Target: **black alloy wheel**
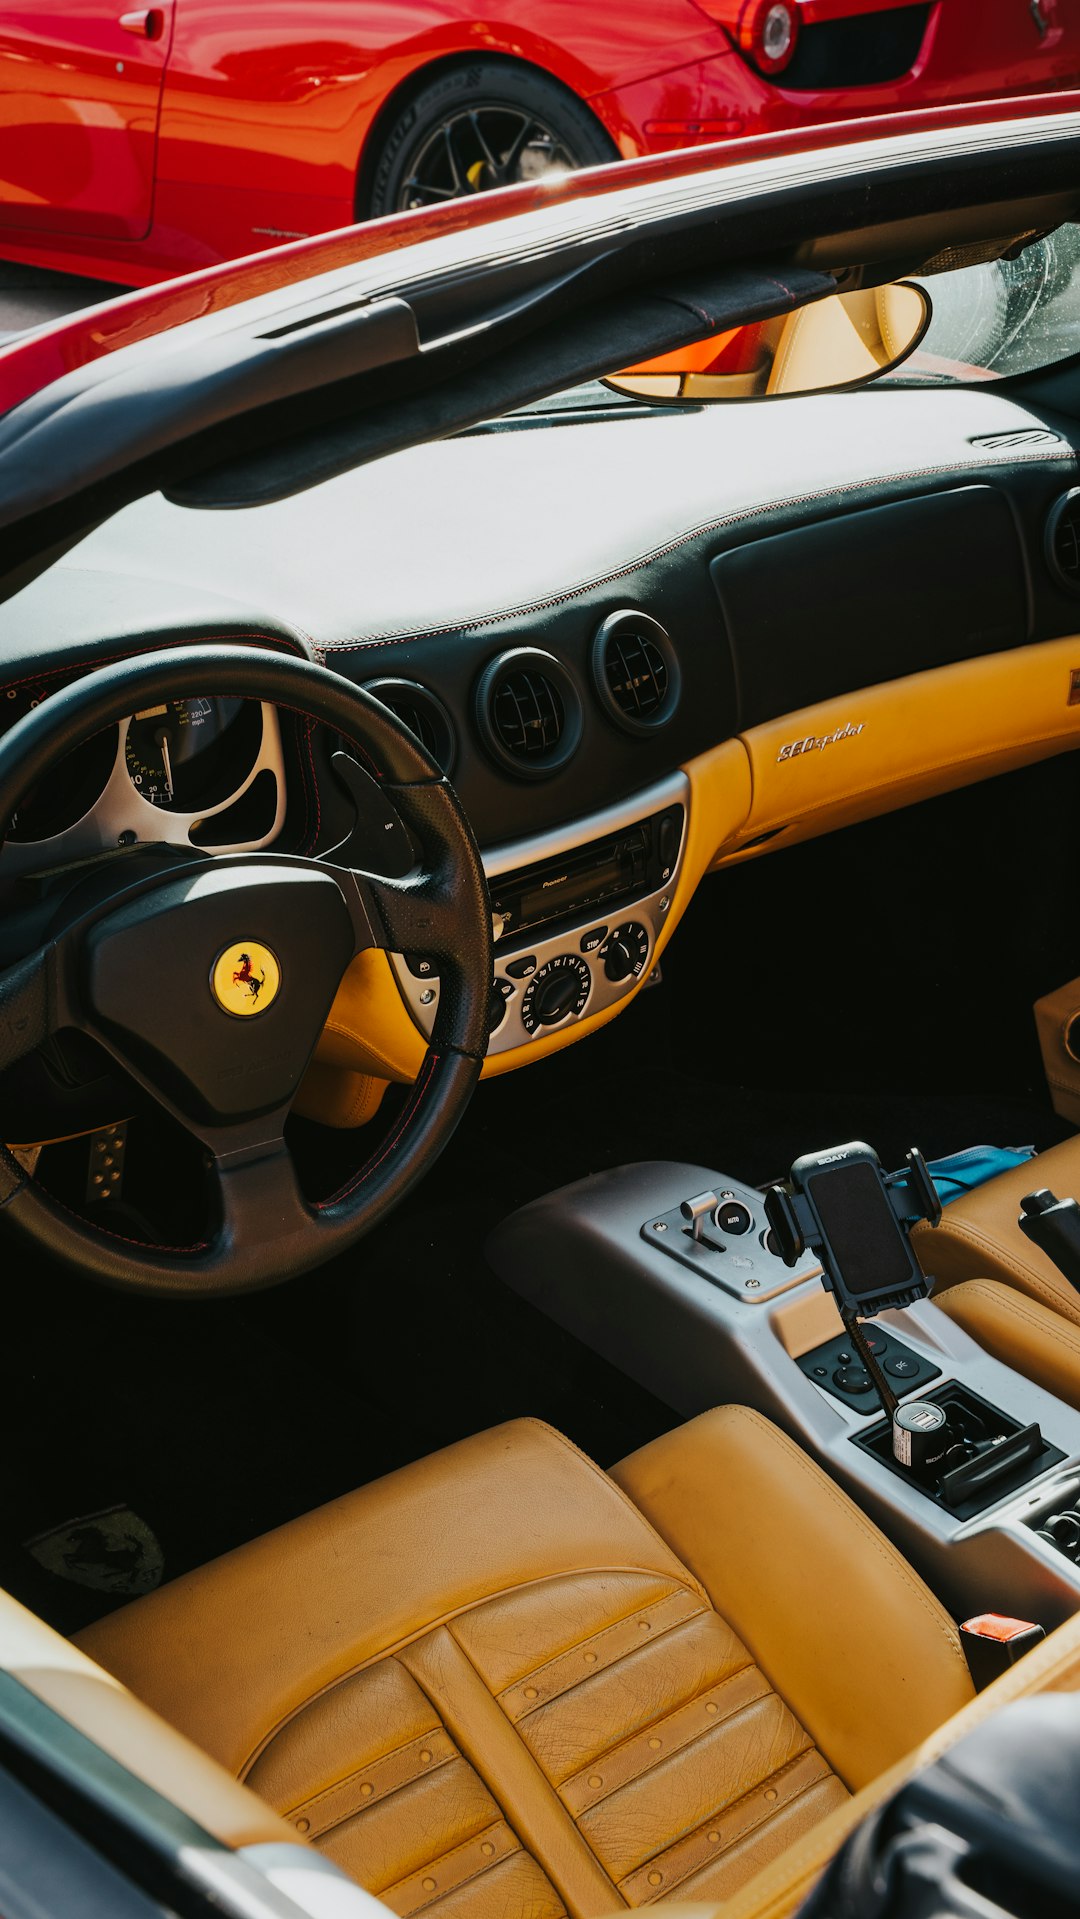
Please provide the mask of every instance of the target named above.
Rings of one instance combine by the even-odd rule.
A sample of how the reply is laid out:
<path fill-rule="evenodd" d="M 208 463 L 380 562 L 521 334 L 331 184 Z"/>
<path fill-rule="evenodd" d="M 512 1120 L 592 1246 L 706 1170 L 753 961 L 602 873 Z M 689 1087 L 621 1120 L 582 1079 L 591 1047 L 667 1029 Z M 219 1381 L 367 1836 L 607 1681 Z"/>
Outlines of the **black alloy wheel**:
<path fill-rule="evenodd" d="M 498 187 L 530 182 L 584 166 L 604 163 L 618 157 L 612 142 L 586 106 L 547 76 L 498 60 L 484 60 L 446 70 L 417 93 L 376 136 L 377 148 L 361 213 L 372 216 L 431 206 Z"/>

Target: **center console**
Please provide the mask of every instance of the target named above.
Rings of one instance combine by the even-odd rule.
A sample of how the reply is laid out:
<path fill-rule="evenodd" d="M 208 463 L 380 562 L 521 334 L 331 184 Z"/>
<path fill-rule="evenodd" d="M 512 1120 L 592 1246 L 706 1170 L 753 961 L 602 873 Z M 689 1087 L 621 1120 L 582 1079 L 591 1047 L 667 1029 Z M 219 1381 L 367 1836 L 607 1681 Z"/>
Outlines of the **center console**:
<path fill-rule="evenodd" d="M 823 1266 L 811 1242 L 802 1252 L 782 1242 L 784 1219 L 760 1191 L 700 1165 L 651 1162 L 592 1177 L 523 1208 L 494 1231 L 487 1248 L 489 1262 L 507 1284 L 687 1418 L 723 1401 L 751 1405 L 790 1433 L 887 1533 L 957 1617 L 990 1611 L 1030 1619 L 1049 1630 L 1080 1609 L 1080 1414 L 988 1354 L 894 1269 L 897 1303 L 854 1325 L 850 1305 L 823 1288 Z M 919 1242 L 927 1259 L 933 1236 Z"/>
<path fill-rule="evenodd" d="M 680 773 L 569 828 L 483 852 L 491 899 L 496 961 L 489 1010 L 489 1055 L 514 1049 L 605 1009 L 629 993 L 652 969 L 658 936 L 671 905 L 684 856 L 690 782 Z M 429 1038 L 434 1027 L 440 989 L 437 965 L 428 955 L 392 955 L 399 986 L 419 1028 Z"/>

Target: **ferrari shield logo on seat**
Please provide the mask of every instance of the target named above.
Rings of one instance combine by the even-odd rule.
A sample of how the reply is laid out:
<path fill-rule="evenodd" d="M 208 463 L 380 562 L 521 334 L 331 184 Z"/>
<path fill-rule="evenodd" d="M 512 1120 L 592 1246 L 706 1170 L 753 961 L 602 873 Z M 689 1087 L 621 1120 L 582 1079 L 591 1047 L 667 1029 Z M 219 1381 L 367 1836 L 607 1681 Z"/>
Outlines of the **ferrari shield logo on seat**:
<path fill-rule="evenodd" d="M 72 1583 L 98 1591 L 136 1598 L 153 1590 L 160 1584 L 164 1569 L 164 1555 L 158 1540 L 145 1521 L 127 1507 L 117 1506 L 64 1523 L 25 1542 L 26 1549 L 43 1569 Z"/>
<path fill-rule="evenodd" d="M 249 940 L 230 945 L 217 957 L 211 975 L 211 987 L 217 1002 L 225 1012 L 237 1017 L 251 1017 L 264 1011 L 276 998 L 281 982 L 280 965 L 268 946 Z"/>

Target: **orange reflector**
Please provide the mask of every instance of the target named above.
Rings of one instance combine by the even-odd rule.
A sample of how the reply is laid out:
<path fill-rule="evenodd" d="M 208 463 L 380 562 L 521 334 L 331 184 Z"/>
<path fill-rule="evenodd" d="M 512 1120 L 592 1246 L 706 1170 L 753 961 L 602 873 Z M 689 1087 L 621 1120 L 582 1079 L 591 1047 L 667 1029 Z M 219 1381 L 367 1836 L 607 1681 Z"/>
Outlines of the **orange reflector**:
<path fill-rule="evenodd" d="M 961 1631 L 986 1639 L 1005 1643 L 1022 1635 L 1040 1629 L 1032 1622 L 993 1613 L 986 1613 L 962 1622 Z"/>

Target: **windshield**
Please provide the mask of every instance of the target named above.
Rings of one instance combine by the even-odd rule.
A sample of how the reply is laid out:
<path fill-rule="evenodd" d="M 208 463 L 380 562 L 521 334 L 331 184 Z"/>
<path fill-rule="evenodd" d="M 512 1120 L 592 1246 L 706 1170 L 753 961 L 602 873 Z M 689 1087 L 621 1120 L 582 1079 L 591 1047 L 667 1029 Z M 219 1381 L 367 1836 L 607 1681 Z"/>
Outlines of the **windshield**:
<path fill-rule="evenodd" d="M 879 376 L 873 384 L 907 387 L 983 383 L 1051 367 L 1080 353 L 1080 224 L 1067 224 L 1020 247 L 1014 256 L 958 265 L 943 255 L 937 271 L 904 277 L 927 294 L 932 309 L 929 323 L 916 350 Z M 578 415 L 599 410 L 655 410 L 658 403 L 683 411 L 700 399 L 734 401 L 775 396 L 762 392 L 716 396 L 680 390 L 680 379 L 671 376 L 666 394 L 661 380 L 652 377 L 638 396 L 596 380 L 540 399 L 503 417 L 508 421 Z M 734 363 L 749 351 L 747 344 L 770 330 L 757 323 L 730 331 L 711 344 L 723 346 L 715 365 Z M 673 354 L 673 364 L 687 355 Z"/>
<path fill-rule="evenodd" d="M 1000 378 L 1047 368 L 1080 352 L 1080 226 L 1067 224 L 1027 245 L 1015 258 L 1003 258 L 915 277 L 932 302 L 932 318 L 917 351 L 886 379 L 889 385 L 949 384 Z"/>

